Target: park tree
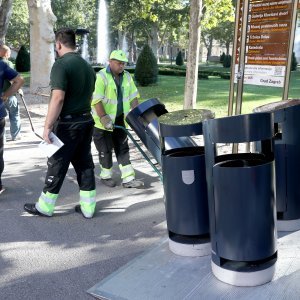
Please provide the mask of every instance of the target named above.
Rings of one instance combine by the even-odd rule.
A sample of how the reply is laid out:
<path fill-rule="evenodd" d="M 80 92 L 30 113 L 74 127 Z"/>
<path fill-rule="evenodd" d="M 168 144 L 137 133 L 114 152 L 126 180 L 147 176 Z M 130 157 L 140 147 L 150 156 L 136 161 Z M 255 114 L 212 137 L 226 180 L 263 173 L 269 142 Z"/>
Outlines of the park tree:
<path fill-rule="evenodd" d="M 0 0 L 0 43 L 5 43 L 5 39 L 9 22 L 11 14 L 12 8 L 12 4 L 13 0 Z"/>
<path fill-rule="evenodd" d="M 28 11 L 28 7 L 26 1 L 22 0 L 13 0 L 12 13 L 6 35 L 6 43 L 11 46 L 18 49 L 21 45 L 25 45 L 29 50 L 30 32 L 29 15 Z"/>
<path fill-rule="evenodd" d="M 219 40 L 221 44 L 226 46 L 226 54 L 229 55 L 229 48 L 230 44 L 233 40 L 234 28 L 234 8 L 232 0 L 222 0 L 218 1 L 210 0 L 205 0 L 205 4 L 202 9 L 203 16 L 201 20 L 201 37 L 204 44 L 207 50 L 208 56 L 210 56 L 213 45 L 213 40 Z"/>
<path fill-rule="evenodd" d="M 183 108 L 185 109 L 196 108 L 197 91 L 198 75 L 199 50 L 200 42 L 200 20 L 201 16 L 202 0 L 190 0 L 190 12 L 189 35 L 189 40 L 188 55 L 186 73 L 185 88 L 184 99 L 184 103 Z"/>
<path fill-rule="evenodd" d="M 187 7 L 187 1 L 175 0 L 165 0 L 131 1 L 114 0 L 110 0 L 110 16 L 112 19 L 112 27 L 123 32 L 130 32 L 130 36 L 134 35 L 136 39 L 140 39 L 139 43 L 142 45 L 146 42 L 150 45 L 155 56 L 157 57 L 158 51 L 161 46 L 178 27 L 180 29 L 183 18 L 187 16 L 188 12 Z"/>
<path fill-rule="evenodd" d="M 28 10 L 29 10 L 30 28 L 30 49 L 31 71 L 30 88 L 32 92 L 36 92 L 39 88 L 45 88 L 49 87 L 49 77 L 52 66 L 54 62 L 54 32 L 53 28 L 56 20 L 51 8 L 51 0 L 27 0 Z"/>
<path fill-rule="evenodd" d="M 226 55 L 229 55 L 230 44 L 233 42 L 234 36 L 234 27 L 235 25 L 232 19 L 232 21 L 227 20 L 227 21 L 220 22 L 220 24 L 219 26 L 215 28 L 213 36 L 214 39 L 219 41 L 221 45 L 225 46 L 226 50 Z"/>
<path fill-rule="evenodd" d="M 86 1 L 78 0 L 63 0 L 65 1 L 57 0 L 51 0 L 51 4 L 52 10 L 57 19 L 54 28 L 57 29 L 64 27 L 69 27 L 75 30 L 78 29 L 86 29 L 89 31 L 88 40 L 89 49 L 96 48 L 97 46 L 97 19 L 98 15 L 97 11 L 98 5 L 99 0 L 84 0 Z M 77 36 L 77 43 L 81 44 L 82 41 Z"/>

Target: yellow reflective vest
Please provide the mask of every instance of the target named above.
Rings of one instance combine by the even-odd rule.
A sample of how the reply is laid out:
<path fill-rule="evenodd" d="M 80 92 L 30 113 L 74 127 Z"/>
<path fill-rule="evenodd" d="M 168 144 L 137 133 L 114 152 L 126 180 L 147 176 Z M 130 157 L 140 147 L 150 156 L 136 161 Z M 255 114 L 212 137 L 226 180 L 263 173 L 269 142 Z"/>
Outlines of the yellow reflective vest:
<path fill-rule="evenodd" d="M 95 109 L 95 105 L 101 101 L 107 115 L 109 115 L 114 124 L 116 118 L 118 98 L 117 91 L 117 87 L 112 74 L 108 68 L 104 68 L 98 72 L 95 85 L 95 89 L 93 95 L 92 104 L 91 102 L 93 116 L 95 123 L 95 127 L 106 130 L 100 122 L 100 118 L 97 114 Z M 135 98 L 139 98 L 140 96 L 133 80 L 129 72 L 124 71 L 122 83 L 123 105 L 124 119 L 130 111 L 130 104 Z"/>

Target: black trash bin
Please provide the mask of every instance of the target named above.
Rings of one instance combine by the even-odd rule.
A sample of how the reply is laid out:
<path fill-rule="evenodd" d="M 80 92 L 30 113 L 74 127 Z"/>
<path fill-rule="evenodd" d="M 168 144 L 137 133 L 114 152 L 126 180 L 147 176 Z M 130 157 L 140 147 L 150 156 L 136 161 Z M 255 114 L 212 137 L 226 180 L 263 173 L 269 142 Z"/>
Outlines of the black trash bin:
<path fill-rule="evenodd" d="M 274 116 L 274 129 L 275 155 L 276 177 L 276 196 L 277 218 L 277 229 L 280 231 L 294 231 L 300 229 L 300 190 L 298 186 L 299 182 L 298 176 L 300 168 L 300 100 L 296 99 L 271 103 L 255 108 L 254 112 L 273 112 Z"/>
<path fill-rule="evenodd" d="M 159 130 L 161 141 L 162 167 L 165 198 L 166 215 L 169 238 L 169 247 L 171 251 L 177 254 L 185 256 L 199 256 L 208 255 L 211 249 L 209 235 L 208 205 L 207 198 L 207 190 L 205 174 L 205 165 L 204 146 L 196 145 L 192 147 L 166 148 L 166 140 L 171 137 L 176 138 L 202 135 L 202 121 L 205 119 L 215 117 L 210 110 L 183 110 L 169 113 L 158 118 L 159 124 Z"/>
<path fill-rule="evenodd" d="M 158 117 L 167 113 L 168 112 L 163 104 L 156 98 L 152 98 L 145 101 L 140 104 L 132 110 L 129 113 L 126 118 L 127 122 L 141 140 L 148 150 L 159 164 L 161 166 L 161 153 L 159 136 L 158 123 Z M 167 149 L 179 148 L 186 147 L 192 147 L 197 145 L 191 138 L 187 137 L 180 137 L 174 138 L 169 136 L 166 140 L 166 145 Z"/>
<path fill-rule="evenodd" d="M 253 286 L 262 284 L 271 280 L 274 274 L 277 257 L 275 197 L 275 168 L 273 144 L 273 116 L 269 113 L 236 116 L 204 121 L 203 127 L 205 142 L 205 151 L 206 173 L 208 188 L 208 194 L 212 258 L 212 272 L 220 280 L 233 285 L 242 286 Z M 254 142 L 261 144 L 261 152 L 253 153 L 240 153 L 218 154 L 218 147 L 222 143 L 243 143 Z"/>

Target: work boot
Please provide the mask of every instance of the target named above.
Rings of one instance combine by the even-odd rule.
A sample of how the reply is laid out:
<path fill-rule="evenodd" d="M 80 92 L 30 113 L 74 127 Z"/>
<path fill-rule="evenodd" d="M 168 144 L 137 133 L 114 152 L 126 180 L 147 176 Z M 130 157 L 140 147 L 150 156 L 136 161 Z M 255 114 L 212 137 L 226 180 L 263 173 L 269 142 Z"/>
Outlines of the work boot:
<path fill-rule="evenodd" d="M 122 184 L 124 188 L 138 188 L 144 186 L 144 182 L 143 182 L 139 180 L 134 179 L 126 183 L 124 183 Z"/>
<path fill-rule="evenodd" d="M 81 208 L 80 204 L 79 204 L 75 206 L 75 212 L 80 213 L 81 213 L 83 217 L 87 219 L 91 219 L 92 217 L 93 216 L 89 217 L 85 216 L 81 209 Z"/>
<path fill-rule="evenodd" d="M 109 187 L 114 187 L 116 186 L 116 182 L 111 178 L 109 178 L 105 179 L 101 178 L 101 182 L 105 185 Z"/>
<path fill-rule="evenodd" d="M 50 215 L 47 215 L 42 213 L 37 210 L 35 204 L 31 203 L 26 203 L 24 206 L 24 210 L 30 214 L 35 215 L 50 217 Z"/>

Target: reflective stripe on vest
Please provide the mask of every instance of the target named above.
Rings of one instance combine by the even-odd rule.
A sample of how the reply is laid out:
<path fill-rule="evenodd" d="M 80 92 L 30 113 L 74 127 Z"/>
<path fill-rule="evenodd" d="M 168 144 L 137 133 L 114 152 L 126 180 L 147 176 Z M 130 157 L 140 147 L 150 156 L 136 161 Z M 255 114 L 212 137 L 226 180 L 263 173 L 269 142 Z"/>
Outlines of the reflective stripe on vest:
<path fill-rule="evenodd" d="M 80 204 L 81 210 L 85 217 L 90 218 L 94 215 L 96 204 L 95 195 L 96 197 L 96 190 L 88 191 L 86 191 L 80 190 Z"/>
<path fill-rule="evenodd" d="M 112 177 L 112 168 L 109 169 L 103 168 L 101 164 L 100 163 L 100 168 L 101 172 L 100 173 L 100 177 L 103 179 L 108 179 Z"/>
<path fill-rule="evenodd" d="M 126 183 L 134 179 L 135 177 L 135 173 L 133 168 L 131 164 L 124 166 L 123 167 L 120 163 L 119 167 L 121 172 L 121 177 L 123 181 L 123 183 Z"/>
<path fill-rule="evenodd" d="M 53 215 L 54 210 L 56 201 L 58 197 L 58 194 L 54 194 L 47 192 L 46 194 L 43 192 L 42 192 L 37 203 L 36 204 L 36 209 L 40 212 L 46 215 L 51 216 Z"/>

